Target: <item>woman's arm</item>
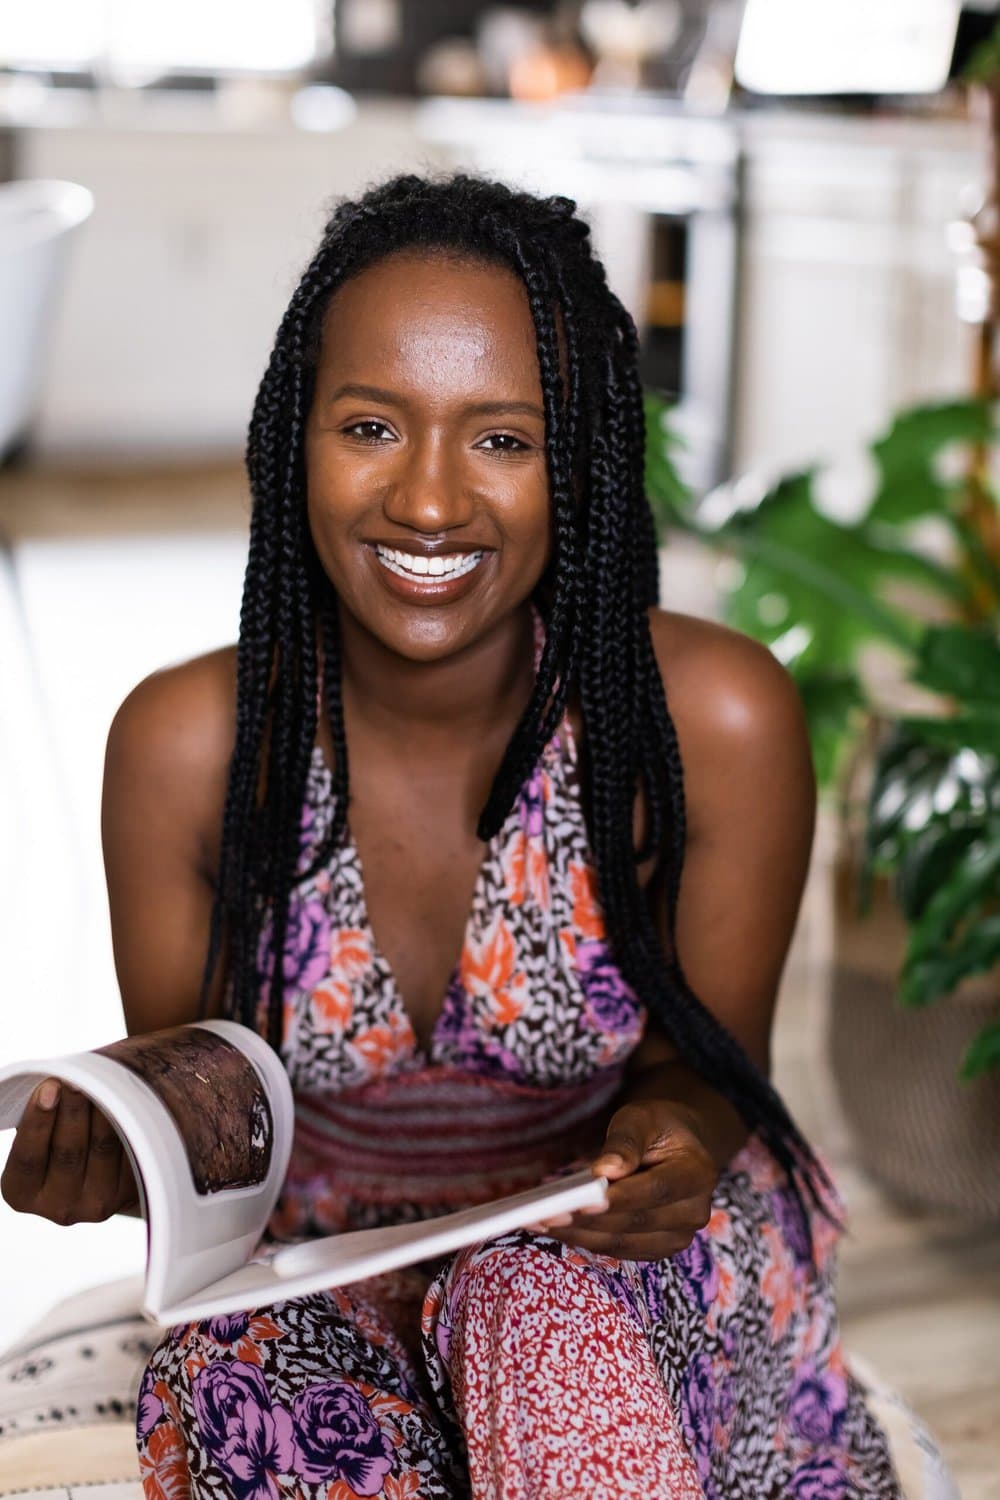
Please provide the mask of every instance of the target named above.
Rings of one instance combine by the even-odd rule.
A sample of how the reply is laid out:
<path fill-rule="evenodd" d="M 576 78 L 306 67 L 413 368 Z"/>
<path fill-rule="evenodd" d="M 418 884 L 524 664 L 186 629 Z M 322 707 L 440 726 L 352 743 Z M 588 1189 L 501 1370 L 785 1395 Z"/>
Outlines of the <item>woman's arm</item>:
<path fill-rule="evenodd" d="M 729 628 L 656 612 L 653 635 L 685 769 L 688 841 L 677 909 L 677 953 L 688 984 L 767 1077 L 770 1073 L 770 1041 L 775 1002 L 809 867 L 816 812 L 816 784 L 804 712 L 794 681 L 765 646 Z M 684 1247 L 707 1220 L 717 1175 L 746 1141 L 748 1129 L 733 1105 L 681 1060 L 673 1043 L 658 1027 L 651 1026 L 630 1061 L 622 1096 L 594 1170 L 617 1180 L 599 1230 L 581 1227 L 597 1221 L 579 1215 L 562 1236 L 591 1249 L 628 1258 L 659 1258 Z M 652 885 L 655 914 L 665 940 L 667 917 L 663 887 Z"/>
<path fill-rule="evenodd" d="M 218 837 L 228 756 L 227 715 L 231 726 L 232 674 L 223 652 L 145 678 L 117 711 L 107 742 L 102 810 L 102 831 L 115 961 L 128 1033 L 135 1035 L 196 1019 L 213 894 L 211 877 L 212 839 Z M 137 1208 L 137 1187 L 120 1141 L 109 1121 L 80 1091 L 49 1078 L 37 1087 L 25 1109 L 0 1182 L 0 1190 L 10 1206 L 63 1224 L 98 1220 Z M 210 1010 L 216 1011 L 221 997 L 221 973 L 210 996 Z"/>

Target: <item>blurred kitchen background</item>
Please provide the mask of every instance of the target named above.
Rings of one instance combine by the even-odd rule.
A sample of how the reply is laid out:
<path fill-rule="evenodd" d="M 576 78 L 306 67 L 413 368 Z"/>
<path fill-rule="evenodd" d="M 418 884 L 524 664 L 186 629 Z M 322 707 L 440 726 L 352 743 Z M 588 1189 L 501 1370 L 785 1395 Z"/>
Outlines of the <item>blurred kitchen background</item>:
<path fill-rule="evenodd" d="M 509 5 L 453 0 L 8 0 L 0 6 L 0 935 L 5 981 L 0 1061 L 97 1045 L 121 1032 L 100 855 L 99 800 L 105 733 L 131 685 L 154 668 L 236 639 L 248 507 L 241 455 L 251 403 L 282 311 L 333 201 L 397 170 L 465 166 L 578 200 L 617 290 L 641 330 L 644 382 L 667 402 L 677 467 L 695 497 L 745 476 L 771 476 L 825 459 L 850 467 L 898 409 L 972 390 L 984 277 L 968 229 L 989 177 L 989 130 L 960 74 L 998 20 L 991 0 L 552 0 Z M 847 1341 L 911 1402 L 936 1433 L 970 1500 L 1000 1497 L 1000 1251 L 996 1229 L 899 1200 L 859 1164 L 826 1063 L 833 932 L 830 812 L 823 811 L 803 913 L 781 990 L 776 1075 L 798 1117 L 837 1165 L 854 1223 L 842 1255 L 842 1310 Z M 128 1221 L 60 1230 L 1 1208 L 0 1345 L 60 1295 L 140 1264 L 143 1227 Z M 664 552 L 664 604 L 715 617 L 728 564 L 684 536 Z"/>

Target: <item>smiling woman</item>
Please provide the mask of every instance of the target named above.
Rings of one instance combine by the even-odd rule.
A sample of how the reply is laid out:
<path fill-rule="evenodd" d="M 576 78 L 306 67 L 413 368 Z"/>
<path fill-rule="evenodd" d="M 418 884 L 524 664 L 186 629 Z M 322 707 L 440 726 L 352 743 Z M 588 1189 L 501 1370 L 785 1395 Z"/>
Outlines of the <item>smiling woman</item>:
<path fill-rule="evenodd" d="M 643 414 L 634 324 L 610 290 L 573 204 L 463 176 L 395 178 L 337 209 L 283 319 L 253 412 L 246 458 L 254 500 L 239 645 L 147 678 L 120 707 L 108 741 L 103 831 L 116 961 L 131 1032 L 223 1012 L 265 1032 L 288 1068 L 298 1105 L 294 1151 L 271 1233 L 288 1238 L 410 1220 L 496 1197 L 585 1163 L 612 1181 L 605 1214 L 517 1232 L 399 1276 L 169 1332 L 146 1370 L 138 1433 L 147 1495 L 325 1500 L 574 1495 L 900 1500 L 888 1443 L 844 1361 L 833 1293 L 841 1203 L 828 1173 L 769 1082 L 770 1019 L 811 853 L 816 793 L 802 708 L 791 680 L 766 649 L 730 630 L 655 608 L 656 549 L 643 483 Z M 38 1095 L 3 1181 L 22 1207 L 67 1221 L 94 1216 L 87 1161 L 108 1132 L 79 1099 L 45 1112 Z"/>

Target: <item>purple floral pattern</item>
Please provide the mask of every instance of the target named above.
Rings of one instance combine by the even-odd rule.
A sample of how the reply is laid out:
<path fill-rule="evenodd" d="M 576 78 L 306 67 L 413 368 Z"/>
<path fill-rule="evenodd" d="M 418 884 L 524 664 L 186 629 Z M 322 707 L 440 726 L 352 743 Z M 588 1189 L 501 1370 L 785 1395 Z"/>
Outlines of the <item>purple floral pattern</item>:
<path fill-rule="evenodd" d="M 711 1358 L 703 1352 L 696 1355 L 689 1363 L 682 1378 L 681 1391 L 681 1421 L 685 1439 L 703 1478 L 709 1473 L 711 1440 L 714 1432 L 715 1406 L 715 1389 Z"/>
<path fill-rule="evenodd" d="M 586 940 L 577 944 L 577 959 L 581 985 L 587 1010 L 598 1026 L 606 1031 L 629 1035 L 635 1032 L 639 1021 L 639 1013 L 635 996 L 626 982 L 605 941 Z"/>
<path fill-rule="evenodd" d="M 674 1256 L 674 1262 L 680 1273 L 686 1290 L 703 1312 L 707 1312 L 718 1292 L 718 1270 L 712 1255 L 710 1240 L 703 1232 L 697 1232 L 687 1248 Z"/>
<path fill-rule="evenodd" d="M 528 838 L 540 838 L 543 832 L 544 822 L 544 782 L 542 768 L 537 765 L 523 787 L 519 799 L 519 806 L 521 825 Z"/>
<path fill-rule="evenodd" d="M 238 1343 L 248 1330 L 250 1319 L 249 1313 L 236 1313 L 228 1315 L 220 1315 L 207 1320 L 206 1329 L 208 1335 L 217 1345 L 228 1345 Z"/>
<path fill-rule="evenodd" d="M 357 1495 L 370 1496 L 380 1493 L 385 1477 L 393 1467 L 393 1445 L 378 1423 L 369 1404 L 353 1385 L 345 1381 L 333 1381 L 308 1387 L 297 1399 L 293 1408 L 297 1472 L 310 1482 L 342 1478 Z"/>
<path fill-rule="evenodd" d="M 811 1363 L 805 1363 L 799 1370 L 789 1393 L 787 1407 L 790 1423 L 797 1434 L 812 1444 L 821 1446 L 838 1442 L 848 1403 L 848 1391 L 845 1377 L 834 1372 L 817 1370 Z"/>
<path fill-rule="evenodd" d="M 853 1491 L 848 1488 L 848 1479 L 840 1462 L 832 1458 L 817 1458 L 797 1468 L 791 1480 L 790 1493 L 794 1500 L 849 1500 L 853 1500 Z"/>
<path fill-rule="evenodd" d="M 799 1267 L 805 1268 L 811 1263 L 812 1247 L 807 1231 L 793 1194 L 786 1186 L 772 1192 L 772 1201 L 775 1219 Z"/>
<path fill-rule="evenodd" d="M 328 911 L 322 902 L 315 899 L 303 900 L 294 894 L 290 901 L 283 956 L 282 971 L 286 985 L 304 991 L 311 991 L 329 972 L 331 924 Z M 270 921 L 263 925 L 258 951 L 257 966 L 263 982 L 270 981 L 274 967 Z"/>
<path fill-rule="evenodd" d="M 163 1401 L 153 1392 L 154 1381 L 151 1369 L 147 1366 L 144 1372 L 137 1398 L 137 1434 L 140 1439 L 147 1438 L 156 1424 L 164 1415 Z"/>
<path fill-rule="evenodd" d="M 290 1472 L 294 1459 L 291 1415 L 282 1405 L 273 1404 L 260 1368 L 241 1361 L 211 1363 L 197 1374 L 193 1388 L 194 1411 L 203 1443 L 223 1471 L 227 1474 L 237 1500 L 265 1500 L 280 1493 L 275 1477 Z"/>

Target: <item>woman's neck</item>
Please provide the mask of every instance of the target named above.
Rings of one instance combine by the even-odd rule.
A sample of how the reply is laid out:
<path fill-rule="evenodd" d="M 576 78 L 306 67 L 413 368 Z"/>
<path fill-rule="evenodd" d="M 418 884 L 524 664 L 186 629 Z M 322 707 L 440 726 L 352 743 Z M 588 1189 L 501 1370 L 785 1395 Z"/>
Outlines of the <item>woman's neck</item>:
<path fill-rule="evenodd" d="M 345 716 L 371 733 L 413 747 L 415 739 L 429 745 L 446 741 L 454 751 L 461 742 L 469 746 L 491 742 L 501 728 L 506 738 L 526 705 L 533 687 L 533 617 L 528 603 L 497 624 L 487 636 L 461 651 L 437 662 L 415 662 L 392 652 L 342 610 L 341 614 L 342 676 Z"/>

